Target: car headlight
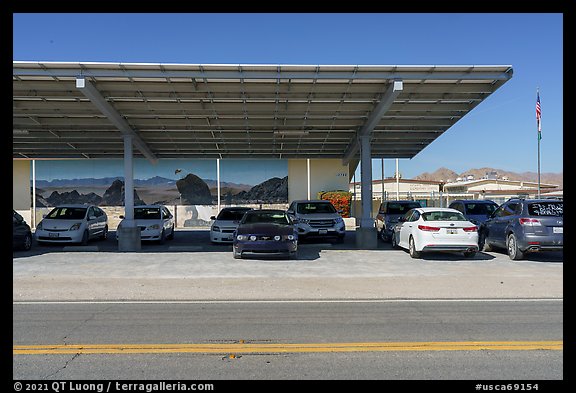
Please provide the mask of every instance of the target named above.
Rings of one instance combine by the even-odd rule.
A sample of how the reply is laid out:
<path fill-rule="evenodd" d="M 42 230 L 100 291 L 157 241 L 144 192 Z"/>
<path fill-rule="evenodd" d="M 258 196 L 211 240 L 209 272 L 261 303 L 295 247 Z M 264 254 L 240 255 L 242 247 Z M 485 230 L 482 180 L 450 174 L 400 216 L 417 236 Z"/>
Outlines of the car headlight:
<path fill-rule="evenodd" d="M 288 240 L 291 241 L 295 240 L 295 236 L 291 234 L 292 235 L 286 235 L 284 236 L 284 240 Z"/>
<path fill-rule="evenodd" d="M 71 231 L 75 231 L 80 229 L 81 223 L 76 223 L 72 225 L 69 229 Z"/>
<path fill-rule="evenodd" d="M 236 238 L 237 240 L 242 241 L 247 240 L 248 238 L 248 236 L 246 235 L 237 235 Z"/>
<path fill-rule="evenodd" d="M 274 235 L 274 240 L 277 241 L 281 240 L 281 236 L 277 235 L 275 237 Z"/>
<path fill-rule="evenodd" d="M 148 230 L 157 230 L 161 227 L 160 226 L 159 224 L 154 224 L 152 225 L 147 227 Z"/>
<path fill-rule="evenodd" d="M 257 237 L 254 235 L 252 235 L 248 238 L 252 241 L 256 241 Z"/>
<path fill-rule="evenodd" d="M 220 228 L 217 226 L 213 226 L 212 229 L 212 231 L 216 232 L 220 232 Z"/>

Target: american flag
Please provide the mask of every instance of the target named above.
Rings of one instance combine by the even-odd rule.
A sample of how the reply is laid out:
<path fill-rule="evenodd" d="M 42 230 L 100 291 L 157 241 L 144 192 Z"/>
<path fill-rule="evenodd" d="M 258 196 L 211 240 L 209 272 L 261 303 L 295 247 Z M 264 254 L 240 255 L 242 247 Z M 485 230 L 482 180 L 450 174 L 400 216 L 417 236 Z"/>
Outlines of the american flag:
<path fill-rule="evenodd" d="M 536 111 L 536 116 L 538 128 L 538 138 L 541 139 L 541 105 L 540 101 L 539 92 L 537 92 Z"/>

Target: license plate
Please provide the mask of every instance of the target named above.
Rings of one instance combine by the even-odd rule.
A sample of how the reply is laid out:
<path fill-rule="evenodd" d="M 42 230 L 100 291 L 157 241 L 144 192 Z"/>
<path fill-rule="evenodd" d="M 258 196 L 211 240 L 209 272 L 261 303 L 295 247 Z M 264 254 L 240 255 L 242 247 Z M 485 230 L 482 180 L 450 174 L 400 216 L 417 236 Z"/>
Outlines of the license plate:
<path fill-rule="evenodd" d="M 55 233 L 51 232 L 50 234 L 49 232 L 49 237 L 53 238 L 57 238 L 59 237 L 59 233 Z"/>
<path fill-rule="evenodd" d="M 324 235 L 328 233 L 328 231 L 326 230 L 319 230 L 319 235 Z"/>
<path fill-rule="evenodd" d="M 447 234 L 457 234 L 457 229 L 446 229 Z"/>
<path fill-rule="evenodd" d="M 553 233 L 563 233 L 563 227 L 553 227 Z"/>

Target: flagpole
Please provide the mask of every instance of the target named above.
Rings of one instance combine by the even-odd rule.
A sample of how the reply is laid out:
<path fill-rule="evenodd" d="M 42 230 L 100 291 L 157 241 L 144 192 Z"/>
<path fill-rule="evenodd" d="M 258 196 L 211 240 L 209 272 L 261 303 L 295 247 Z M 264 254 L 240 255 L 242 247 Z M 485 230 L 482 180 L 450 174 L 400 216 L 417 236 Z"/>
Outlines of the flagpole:
<path fill-rule="evenodd" d="M 537 161 L 538 166 L 537 171 L 538 169 L 538 198 L 542 197 L 541 196 L 541 185 L 540 162 L 540 152 L 541 130 L 541 107 L 539 95 L 539 88 L 537 88 L 537 103 L 536 107 L 537 127 L 538 151 L 538 163 Z"/>

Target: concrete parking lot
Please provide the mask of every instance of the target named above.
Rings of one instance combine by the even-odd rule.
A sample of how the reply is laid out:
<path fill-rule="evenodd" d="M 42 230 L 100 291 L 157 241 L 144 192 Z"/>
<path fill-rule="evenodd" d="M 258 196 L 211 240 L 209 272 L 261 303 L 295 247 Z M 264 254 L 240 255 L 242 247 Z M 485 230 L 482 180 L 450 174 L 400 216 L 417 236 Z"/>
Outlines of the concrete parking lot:
<path fill-rule="evenodd" d="M 461 254 L 439 253 L 424 254 L 422 259 L 413 260 L 405 250 L 393 250 L 389 244 L 378 242 L 378 249 L 356 250 L 354 231 L 348 231 L 344 244 L 313 242 L 300 244 L 298 260 L 270 259 L 233 259 L 230 245 L 214 245 L 210 243 L 208 230 L 203 229 L 181 229 L 176 232 L 175 239 L 164 244 L 143 244 L 140 252 L 118 252 L 114 231 L 106 241 L 93 241 L 87 246 L 35 246 L 29 251 L 14 251 L 13 256 L 13 301 L 86 301 L 111 300 L 134 301 L 293 300 L 442 299 L 478 299 L 563 298 L 563 253 L 528 254 L 525 260 L 515 262 L 510 260 L 504 251 L 480 252 L 473 259 L 464 258 Z"/>

